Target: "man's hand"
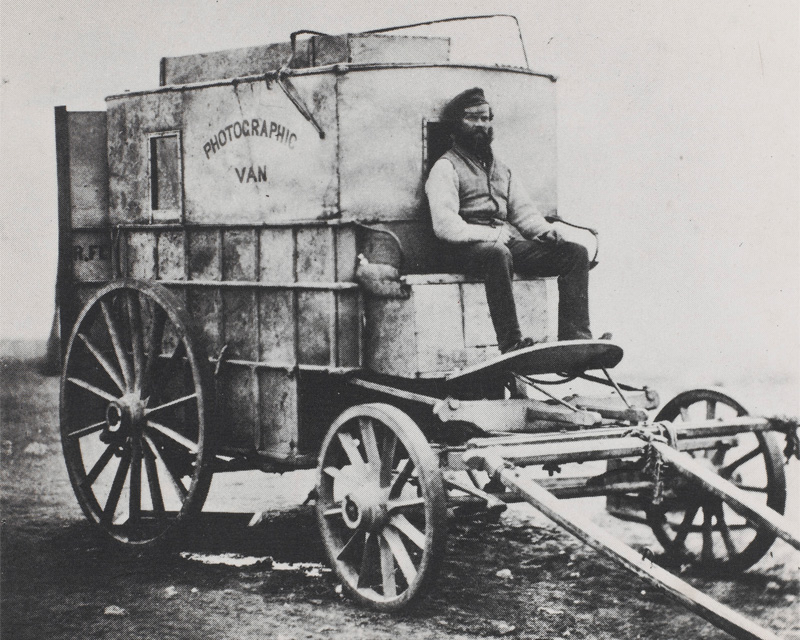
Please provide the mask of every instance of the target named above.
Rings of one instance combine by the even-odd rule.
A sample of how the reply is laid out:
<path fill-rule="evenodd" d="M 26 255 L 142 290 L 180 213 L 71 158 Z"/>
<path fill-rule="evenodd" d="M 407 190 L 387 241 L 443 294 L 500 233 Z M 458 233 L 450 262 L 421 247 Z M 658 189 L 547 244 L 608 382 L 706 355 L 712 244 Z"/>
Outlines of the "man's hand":
<path fill-rule="evenodd" d="M 537 237 L 542 241 L 547 244 L 559 244 L 563 242 L 563 238 L 556 228 L 554 227 Z"/>
<path fill-rule="evenodd" d="M 500 228 L 499 234 L 495 242 L 499 244 L 507 245 L 510 240 L 512 236 L 511 231 L 507 224 L 503 224 Z"/>

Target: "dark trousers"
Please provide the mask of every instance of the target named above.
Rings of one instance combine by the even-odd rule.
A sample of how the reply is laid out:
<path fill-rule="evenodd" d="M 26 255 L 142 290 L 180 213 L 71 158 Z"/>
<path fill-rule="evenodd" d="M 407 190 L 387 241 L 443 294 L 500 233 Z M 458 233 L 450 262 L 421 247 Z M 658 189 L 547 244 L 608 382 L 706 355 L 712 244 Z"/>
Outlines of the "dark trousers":
<path fill-rule="evenodd" d="M 559 243 L 535 240 L 531 241 L 512 239 L 508 245 L 484 242 L 455 245 L 457 261 L 465 273 L 482 277 L 485 283 L 488 305 L 500 349 L 505 350 L 522 338 L 518 320 L 512 285 L 514 272 L 531 277 L 546 277 L 557 276 L 559 289 L 558 340 L 591 339 L 588 306 L 588 254 L 584 245 L 563 241 Z"/>

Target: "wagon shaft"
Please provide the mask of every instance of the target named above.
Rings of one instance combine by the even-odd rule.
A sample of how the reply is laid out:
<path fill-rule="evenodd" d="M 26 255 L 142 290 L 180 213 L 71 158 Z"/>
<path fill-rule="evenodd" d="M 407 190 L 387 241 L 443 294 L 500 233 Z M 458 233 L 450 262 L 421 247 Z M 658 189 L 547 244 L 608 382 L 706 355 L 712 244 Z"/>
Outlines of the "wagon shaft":
<path fill-rule="evenodd" d="M 737 638 L 744 639 L 778 640 L 778 636 L 754 623 L 736 612 L 699 591 L 684 581 L 658 566 L 592 523 L 584 520 L 536 482 L 528 478 L 524 478 L 514 466 L 506 461 L 499 452 L 477 451 L 468 454 L 466 462 L 474 468 L 481 469 L 498 478 L 509 489 L 516 492 L 538 510 L 581 540 L 680 601 L 688 608 Z"/>

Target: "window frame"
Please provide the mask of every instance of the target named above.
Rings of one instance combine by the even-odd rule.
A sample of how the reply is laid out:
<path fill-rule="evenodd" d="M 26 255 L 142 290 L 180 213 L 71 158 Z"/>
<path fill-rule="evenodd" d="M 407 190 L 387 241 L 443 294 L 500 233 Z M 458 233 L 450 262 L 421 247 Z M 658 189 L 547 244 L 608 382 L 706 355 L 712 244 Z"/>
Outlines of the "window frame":
<path fill-rule="evenodd" d="M 184 210 L 184 182 L 182 134 L 181 130 L 174 129 L 147 133 L 148 172 L 148 201 L 151 223 L 166 222 L 182 222 Z M 158 175 L 157 159 L 154 155 L 154 143 L 158 140 L 164 138 L 176 138 L 177 146 L 177 175 L 178 188 L 177 192 L 178 202 L 177 208 L 155 209 L 157 194 L 153 187 L 157 185 Z"/>

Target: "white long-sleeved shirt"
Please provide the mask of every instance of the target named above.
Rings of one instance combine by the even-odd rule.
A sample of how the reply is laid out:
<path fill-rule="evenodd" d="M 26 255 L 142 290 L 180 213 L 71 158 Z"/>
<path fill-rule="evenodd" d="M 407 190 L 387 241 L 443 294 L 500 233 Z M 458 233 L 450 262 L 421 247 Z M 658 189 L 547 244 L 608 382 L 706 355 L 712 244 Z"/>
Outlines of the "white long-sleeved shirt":
<path fill-rule="evenodd" d="M 436 162 L 431 170 L 425 185 L 435 235 L 442 240 L 455 243 L 486 242 L 496 242 L 501 235 L 502 223 L 495 226 L 468 223 L 460 214 L 459 175 L 450 159 L 443 157 Z M 547 234 L 557 240 L 559 236 L 554 226 L 546 221 L 518 181 L 513 179 L 513 174 L 509 181 L 506 206 L 507 212 L 506 223 L 510 226 L 511 236 L 530 239 Z M 501 195 L 493 193 L 492 197 Z"/>

